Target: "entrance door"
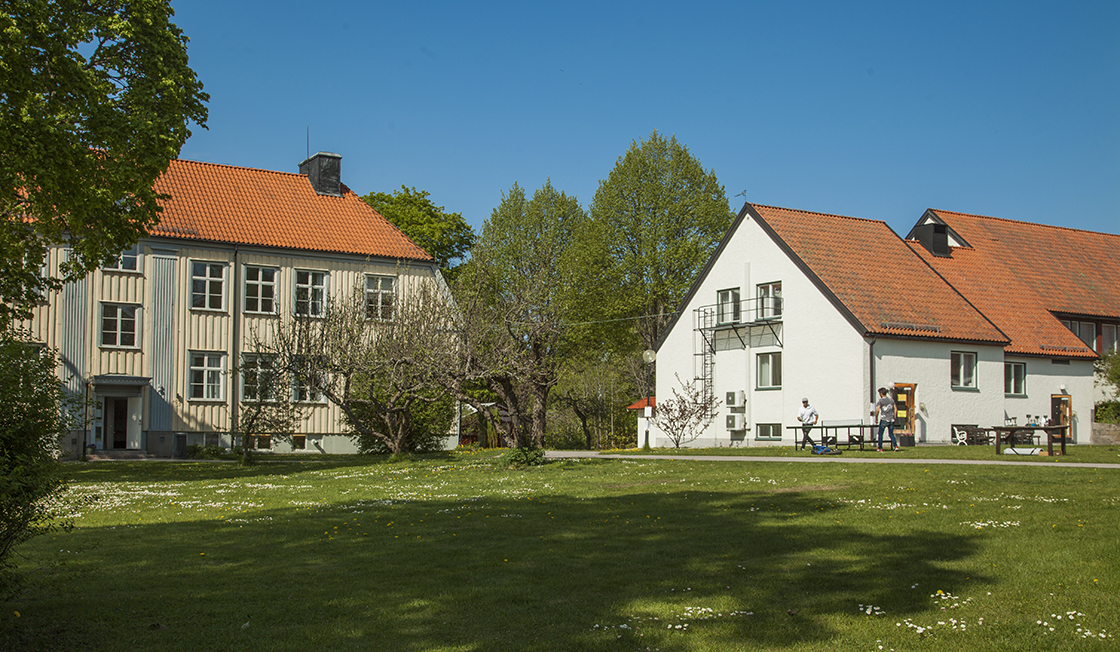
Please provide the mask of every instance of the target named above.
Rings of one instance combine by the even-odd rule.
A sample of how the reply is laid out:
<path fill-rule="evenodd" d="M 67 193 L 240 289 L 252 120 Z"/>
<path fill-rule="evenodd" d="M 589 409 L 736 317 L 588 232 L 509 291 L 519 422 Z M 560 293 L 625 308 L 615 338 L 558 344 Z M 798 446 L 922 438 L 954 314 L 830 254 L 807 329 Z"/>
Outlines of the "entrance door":
<path fill-rule="evenodd" d="M 1051 395 L 1051 423 L 1058 425 L 1071 425 L 1071 410 L 1070 406 L 1071 396 L 1062 394 L 1064 395 Z M 1067 432 L 1068 435 L 1072 435 L 1072 432 Z"/>
<path fill-rule="evenodd" d="M 916 384 L 895 383 L 893 392 L 893 396 L 896 403 L 896 433 L 914 434 L 914 416 L 913 412 Z"/>
<path fill-rule="evenodd" d="M 105 419 L 109 436 L 109 448 L 116 449 L 127 449 L 129 415 L 127 398 L 106 398 L 105 413 Z"/>

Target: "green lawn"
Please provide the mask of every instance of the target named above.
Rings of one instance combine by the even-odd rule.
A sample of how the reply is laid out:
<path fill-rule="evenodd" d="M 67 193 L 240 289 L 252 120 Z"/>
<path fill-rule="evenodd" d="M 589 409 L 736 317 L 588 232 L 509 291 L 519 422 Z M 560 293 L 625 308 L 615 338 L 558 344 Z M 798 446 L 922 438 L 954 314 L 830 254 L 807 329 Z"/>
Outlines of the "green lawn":
<path fill-rule="evenodd" d="M 1115 650 L 1120 634 L 1120 469 L 939 465 L 816 464 L 654 460 L 563 460 L 525 471 L 503 470 L 490 453 L 452 453 L 393 465 L 371 458 L 307 462 L 267 461 L 247 469 L 228 463 L 112 462 L 67 465 L 76 529 L 32 541 L 21 548 L 28 589 L 0 613 L 0 650 L 403 650 L 486 651 L 509 650 L 879 650 Z"/>

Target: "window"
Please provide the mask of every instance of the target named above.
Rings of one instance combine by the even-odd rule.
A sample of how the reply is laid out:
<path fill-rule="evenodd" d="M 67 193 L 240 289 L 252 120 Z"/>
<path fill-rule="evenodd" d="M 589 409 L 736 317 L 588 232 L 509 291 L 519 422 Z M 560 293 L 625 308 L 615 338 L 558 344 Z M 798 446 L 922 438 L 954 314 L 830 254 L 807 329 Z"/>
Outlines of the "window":
<path fill-rule="evenodd" d="M 224 310 L 225 282 L 227 265 L 223 263 L 192 262 L 192 308 L 208 310 Z"/>
<path fill-rule="evenodd" d="M 1120 340 L 1118 340 L 1118 331 L 1120 328 L 1115 324 L 1103 324 L 1102 327 L 1102 355 L 1120 350 Z"/>
<path fill-rule="evenodd" d="M 1025 395 L 1025 377 L 1026 367 L 1025 363 L 1019 363 L 1005 362 L 1005 371 L 1004 375 L 1005 387 L 1005 394 L 1012 395 Z"/>
<path fill-rule="evenodd" d="M 122 253 L 114 262 L 104 265 L 102 269 L 106 270 L 129 271 L 140 271 L 140 258 L 138 246 L 134 246 Z"/>
<path fill-rule="evenodd" d="M 292 401 L 302 403 L 319 403 L 323 401 L 323 396 L 314 385 L 321 384 L 325 377 L 324 372 L 316 366 L 311 358 L 303 358 L 296 361 L 297 369 L 292 378 Z"/>
<path fill-rule="evenodd" d="M 758 319 L 771 319 L 781 317 L 782 313 L 781 282 L 772 282 L 774 283 L 761 284 L 757 286 L 757 303 Z"/>
<path fill-rule="evenodd" d="M 241 397 L 243 402 L 271 402 L 276 400 L 277 394 L 275 360 L 274 356 L 252 354 L 244 356 L 241 371 L 242 390 Z"/>
<path fill-rule="evenodd" d="M 296 450 L 306 450 L 306 435 L 292 435 L 292 448 Z"/>
<path fill-rule="evenodd" d="M 776 388 L 781 387 L 782 381 L 782 373 L 781 352 L 775 352 L 773 353 L 762 353 L 757 356 L 758 364 L 757 363 L 758 377 L 757 388 L 762 389 Z"/>
<path fill-rule="evenodd" d="M 776 440 L 780 440 L 782 435 L 781 430 L 781 424 L 766 424 L 760 423 L 757 424 L 756 435 L 757 439 Z"/>
<path fill-rule="evenodd" d="M 245 266 L 245 302 L 244 311 L 248 313 L 255 313 L 276 314 L 276 278 L 277 270 L 273 268 L 256 266 Z"/>
<path fill-rule="evenodd" d="M 370 319 L 389 320 L 393 318 L 395 302 L 395 278 L 386 276 L 366 275 L 365 280 L 366 317 Z"/>
<path fill-rule="evenodd" d="M 1096 324 L 1093 322 L 1080 322 L 1079 337 L 1090 349 L 1096 351 Z"/>
<path fill-rule="evenodd" d="M 733 289 L 722 290 L 717 293 L 718 303 L 718 324 L 738 323 L 741 319 L 740 302 L 740 292 L 738 287 Z"/>
<path fill-rule="evenodd" d="M 137 325 L 141 307 L 134 305 L 108 304 L 102 304 L 101 346 L 117 348 L 135 348 L 139 346 Z"/>
<path fill-rule="evenodd" d="M 296 270 L 295 297 L 295 314 L 302 315 L 320 317 L 325 314 L 325 296 L 327 277 L 326 272 L 321 272 L 301 270 Z"/>
<path fill-rule="evenodd" d="M 201 400 L 224 400 L 223 367 L 224 353 L 191 352 L 190 357 L 189 385 L 188 394 L 190 399 Z"/>
<path fill-rule="evenodd" d="M 951 352 L 951 386 L 954 388 L 976 388 L 976 354 L 969 352 Z"/>

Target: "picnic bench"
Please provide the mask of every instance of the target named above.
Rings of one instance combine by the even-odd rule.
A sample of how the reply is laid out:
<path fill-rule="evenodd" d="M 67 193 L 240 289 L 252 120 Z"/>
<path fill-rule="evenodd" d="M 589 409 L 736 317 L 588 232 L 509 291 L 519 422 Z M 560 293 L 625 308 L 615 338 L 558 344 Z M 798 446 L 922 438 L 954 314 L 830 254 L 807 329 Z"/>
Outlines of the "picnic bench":
<path fill-rule="evenodd" d="M 850 450 L 852 446 L 858 446 L 862 452 L 865 444 L 874 446 L 878 425 L 864 423 L 858 420 L 829 420 L 821 421 L 819 425 L 810 426 L 809 438 L 826 446 L 839 447 L 843 446 Z M 794 446 L 795 450 L 804 443 L 803 425 L 787 426 L 794 434 Z"/>

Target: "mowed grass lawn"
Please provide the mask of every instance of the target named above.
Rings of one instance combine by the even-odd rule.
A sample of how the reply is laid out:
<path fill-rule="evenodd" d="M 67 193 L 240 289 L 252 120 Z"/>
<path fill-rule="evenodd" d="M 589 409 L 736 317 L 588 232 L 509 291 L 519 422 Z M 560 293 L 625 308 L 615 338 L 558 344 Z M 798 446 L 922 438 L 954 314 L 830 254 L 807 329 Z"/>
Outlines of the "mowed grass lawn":
<path fill-rule="evenodd" d="M 453 453 L 394 464 L 371 458 L 314 462 L 268 461 L 245 469 L 230 463 L 110 462 L 67 465 L 75 530 L 38 538 L 19 549 L 28 588 L 0 613 L 0 650 L 302 650 L 602 650 L 1114 650 L 1120 642 L 1120 470 L 1092 468 L 647 460 L 563 460 L 527 470 L 503 469 L 492 452 Z"/>

